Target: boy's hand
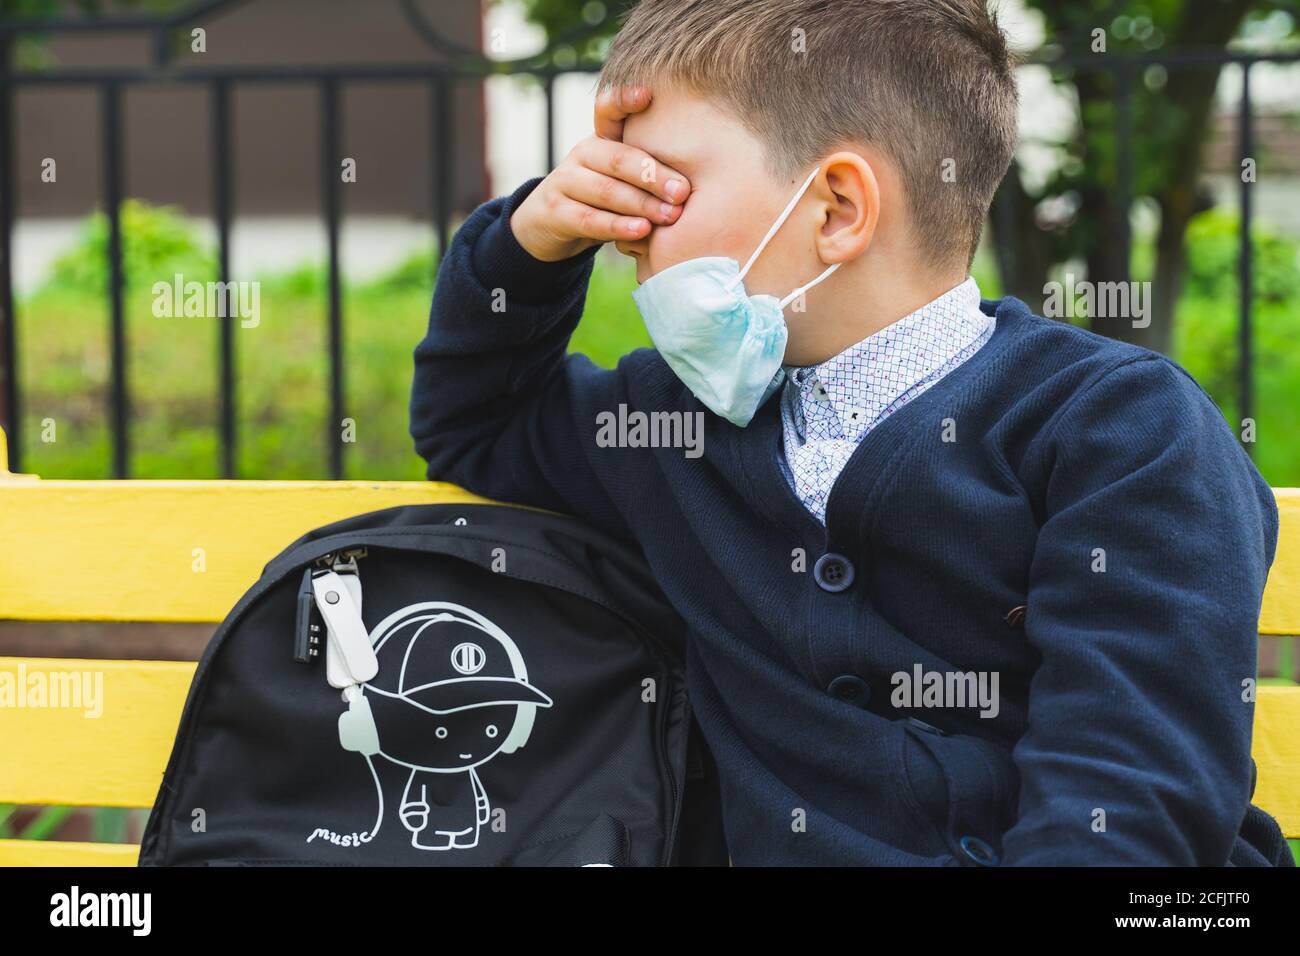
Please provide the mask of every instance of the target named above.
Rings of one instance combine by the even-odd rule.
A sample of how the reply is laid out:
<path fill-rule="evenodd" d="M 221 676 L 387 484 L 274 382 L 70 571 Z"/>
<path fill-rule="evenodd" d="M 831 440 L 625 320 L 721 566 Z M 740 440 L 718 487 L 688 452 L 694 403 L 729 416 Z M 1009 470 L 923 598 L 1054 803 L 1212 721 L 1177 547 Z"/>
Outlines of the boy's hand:
<path fill-rule="evenodd" d="M 607 241 L 640 239 L 648 235 L 653 225 L 669 225 L 677 220 L 690 189 L 687 179 L 643 151 L 621 143 L 623 124 L 628 115 L 648 108 L 651 98 L 649 89 L 634 87 L 604 91 L 595 103 L 595 134 L 581 141 L 515 210 L 509 223 L 518 243 L 535 258 L 544 261 L 560 261 Z"/>

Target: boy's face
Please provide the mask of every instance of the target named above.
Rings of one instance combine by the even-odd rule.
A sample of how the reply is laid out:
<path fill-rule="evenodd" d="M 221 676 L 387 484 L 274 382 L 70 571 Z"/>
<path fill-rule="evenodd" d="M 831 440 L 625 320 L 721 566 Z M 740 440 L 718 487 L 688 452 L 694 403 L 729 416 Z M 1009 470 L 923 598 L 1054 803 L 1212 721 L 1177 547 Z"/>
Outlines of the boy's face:
<path fill-rule="evenodd" d="M 692 187 L 679 218 L 671 226 L 655 226 L 644 240 L 616 243 L 617 250 L 636 259 L 637 281 L 641 283 L 662 270 L 688 259 L 707 256 L 730 256 L 743 266 L 810 170 L 789 181 L 777 181 L 764 166 L 765 147 L 733 115 L 693 93 L 655 86 L 650 107 L 627 118 L 622 141 L 643 150 L 687 176 Z M 823 268 L 797 207 L 763 252 L 744 280 L 748 293 L 783 296 L 816 276 Z"/>

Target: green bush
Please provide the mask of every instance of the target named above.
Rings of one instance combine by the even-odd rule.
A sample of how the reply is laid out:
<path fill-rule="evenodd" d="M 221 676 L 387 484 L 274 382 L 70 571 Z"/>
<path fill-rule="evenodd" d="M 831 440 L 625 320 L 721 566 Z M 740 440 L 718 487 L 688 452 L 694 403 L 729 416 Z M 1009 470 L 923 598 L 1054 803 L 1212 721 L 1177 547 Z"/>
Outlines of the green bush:
<path fill-rule="evenodd" d="M 124 277 L 128 290 L 146 280 L 149 287 L 156 281 L 170 281 L 178 272 L 190 280 L 205 282 L 215 279 L 217 272 L 216 253 L 199 242 L 189 221 L 174 207 L 154 207 L 135 199 L 122 203 L 120 215 Z M 103 298 L 108 288 L 108 219 L 101 211 L 88 218 L 78 243 L 54 262 L 47 287 Z"/>
<path fill-rule="evenodd" d="M 1253 266 L 1254 416 L 1257 438 L 1251 450 L 1262 473 L 1275 486 L 1300 486 L 1300 350 L 1295 346 L 1300 337 L 1300 243 L 1277 236 L 1266 227 L 1253 229 Z M 1188 265 L 1176 318 L 1174 355 L 1217 402 L 1231 424 L 1240 433 L 1238 368 L 1239 356 L 1238 256 L 1239 224 L 1236 215 L 1213 210 L 1194 219 L 1188 233 Z"/>

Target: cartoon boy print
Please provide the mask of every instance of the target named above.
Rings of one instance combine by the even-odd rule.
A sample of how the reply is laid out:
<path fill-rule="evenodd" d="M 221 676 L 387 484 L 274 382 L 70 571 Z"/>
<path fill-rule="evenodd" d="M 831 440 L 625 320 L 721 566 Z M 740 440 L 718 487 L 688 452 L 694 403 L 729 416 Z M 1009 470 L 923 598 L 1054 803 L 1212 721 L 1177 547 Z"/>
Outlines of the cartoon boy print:
<path fill-rule="evenodd" d="M 405 788 L 400 810 L 402 822 L 412 834 L 412 845 L 421 849 L 469 848 L 478 845 L 478 828 L 490 820 L 491 806 L 482 784 L 472 767 L 467 773 L 471 787 L 468 793 L 460 780 L 418 770 L 412 770 Z M 436 828 L 432 832 L 432 845 L 420 842 L 421 833 L 428 829 L 432 807 L 430 799 L 438 806 Z M 439 784 L 448 778 L 452 784 L 451 788 Z M 465 824 L 461 829 L 451 829 L 459 823 Z"/>
<path fill-rule="evenodd" d="M 368 715 L 366 733 L 340 733 L 343 747 L 383 758 L 410 771 L 398 807 L 399 820 L 411 834 L 411 846 L 423 850 L 467 849 L 478 845 L 480 828 L 490 821 L 491 802 L 476 769 L 500 753 L 511 754 L 527 743 L 538 707 L 551 707 L 552 699 L 529 683 L 526 666 L 518 647 L 500 627 L 471 609 L 453 603 L 429 602 L 405 607 L 378 624 L 370 636 L 380 665 L 376 677 L 360 687 Z M 378 831 L 383 811 L 383 793 L 380 789 L 380 817 L 366 842 Z M 362 737 L 374 741 L 373 746 L 359 747 L 355 742 Z"/>

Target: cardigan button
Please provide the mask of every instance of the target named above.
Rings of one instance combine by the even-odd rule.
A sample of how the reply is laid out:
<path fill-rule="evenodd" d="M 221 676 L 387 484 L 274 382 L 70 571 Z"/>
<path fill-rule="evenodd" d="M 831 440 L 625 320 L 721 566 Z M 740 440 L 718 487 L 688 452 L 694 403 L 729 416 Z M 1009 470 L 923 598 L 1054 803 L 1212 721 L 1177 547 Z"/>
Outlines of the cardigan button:
<path fill-rule="evenodd" d="M 837 593 L 846 590 L 854 580 L 855 570 L 848 558 L 836 553 L 829 552 L 819 557 L 814 566 L 814 578 L 819 587 L 830 593 Z"/>
<path fill-rule="evenodd" d="M 846 674 L 837 677 L 831 681 L 827 691 L 838 699 L 865 707 L 870 699 L 870 689 L 866 682 L 856 675 Z"/>
<path fill-rule="evenodd" d="M 1000 857 L 988 843 L 976 837 L 970 835 L 961 837 L 959 843 L 960 847 L 967 857 L 977 864 L 983 866 L 996 866 L 1000 864 Z"/>

